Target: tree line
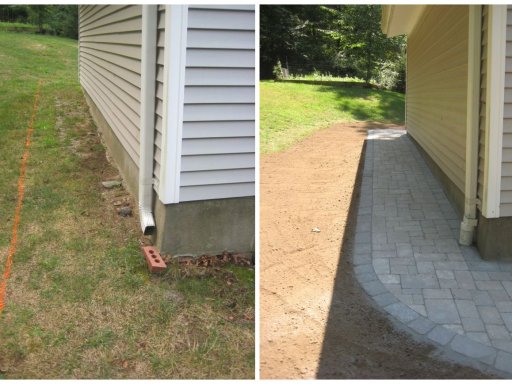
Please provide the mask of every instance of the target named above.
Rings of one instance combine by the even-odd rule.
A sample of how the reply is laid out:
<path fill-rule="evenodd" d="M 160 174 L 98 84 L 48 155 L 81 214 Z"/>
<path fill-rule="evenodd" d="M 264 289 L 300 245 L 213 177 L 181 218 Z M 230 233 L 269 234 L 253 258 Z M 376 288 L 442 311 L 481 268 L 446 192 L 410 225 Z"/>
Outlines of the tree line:
<path fill-rule="evenodd" d="M 387 88 L 403 91 L 405 87 L 405 59 L 406 39 L 404 35 L 388 39 L 380 30 L 381 5 L 260 5 L 260 74 L 262 79 L 276 78 L 275 67 L 280 65 L 286 68 L 293 74 L 307 74 L 317 72 L 338 76 L 359 77 L 368 83 L 374 82 Z"/>
<path fill-rule="evenodd" d="M 25 24 L 34 24 L 37 28 L 37 33 L 44 34 L 48 34 L 78 39 L 78 5 L 28 5 L 22 4 L 20 5 L 0 5 L 0 21 L 7 22 L 13 22 Z"/>

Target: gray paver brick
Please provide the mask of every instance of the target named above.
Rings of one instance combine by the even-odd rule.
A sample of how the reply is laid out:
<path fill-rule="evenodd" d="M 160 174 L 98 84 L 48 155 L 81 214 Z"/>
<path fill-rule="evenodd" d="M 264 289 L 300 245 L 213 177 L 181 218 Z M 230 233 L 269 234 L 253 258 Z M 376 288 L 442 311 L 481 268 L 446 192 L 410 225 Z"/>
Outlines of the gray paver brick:
<path fill-rule="evenodd" d="M 396 252 L 394 251 L 382 251 L 376 250 L 374 251 L 373 252 L 373 257 L 376 258 L 392 258 L 397 257 Z"/>
<path fill-rule="evenodd" d="M 447 279 L 443 279 L 439 278 L 438 280 L 441 288 L 457 288 L 459 287 L 457 281 L 455 280 Z"/>
<path fill-rule="evenodd" d="M 482 321 L 479 317 L 477 318 L 467 318 L 463 317 L 461 318 L 463 327 L 466 332 L 482 332 L 486 330 Z"/>
<path fill-rule="evenodd" d="M 502 325 L 498 325 L 490 324 L 486 326 L 487 333 L 490 339 L 494 339 L 494 340 L 498 339 L 503 340 L 511 340 L 510 334 L 508 330 L 505 326 Z"/>
<path fill-rule="evenodd" d="M 467 266 L 466 262 L 446 261 L 434 261 L 434 268 L 437 270 L 442 270 L 459 271 L 468 270 L 468 266 Z"/>
<path fill-rule="evenodd" d="M 384 308 L 385 310 L 403 323 L 407 323 L 417 318 L 418 318 L 419 314 L 414 311 L 406 305 L 402 303 L 396 303 L 388 305 Z"/>
<path fill-rule="evenodd" d="M 503 320 L 505 325 L 510 332 L 512 332 L 512 313 L 501 313 L 501 316 Z"/>
<path fill-rule="evenodd" d="M 461 322 L 457 309 L 453 300 L 443 299 L 425 299 L 425 304 L 428 316 L 431 320 L 437 323 L 444 324 L 460 324 Z"/>
<path fill-rule="evenodd" d="M 484 291 L 472 291 L 472 296 L 474 303 L 478 306 L 490 306 L 494 305 L 494 302 L 488 292 Z"/>
<path fill-rule="evenodd" d="M 504 323 L 500 314 L 495 307 L 491 306 L 477 306 L 478 310 L 480 314 L 481 318 L 486 325 L 491 324 L 495 324 L 499 325 Z"/>
<path fill-rule="evenodd" d="M 388 274 L 378 274 L 379 279 L 385 284 L 399 284 L 400 282 L 400 275 Z"/>
<path fill-rule="evenodd" d="M 503 281 L 502 284 L 507 293 L 512 297 L 512 281 Z"/>
<path fill-rule="evenodd" d="M 456 299 L 471 299 L 472 301 L 473 296 L 470 290 L 462 289 L 458 288 L 460 289 L 451 289 L 453 297 Z"/>
<path fill-rule="evenodd" d="M 389 259 L 374 259 L 372 264 L 376 274 L 389 274 L 390 270 Z"/>
<path fill-rule="evenodd" d="M 487 333 L 483 332 L 469 332 L 465 334 L 468 335 L 466 336 L 475 341 L 488 346 L 492 346 L 492 345 Z"/>
<path fill-rule="evenodd" d="M 428 333 L 428 338 L 442 345 L 445 345 L 449 343 L 456 335 L 456 333 L 452 331 L 447 329 L 443 326 L 439 325 L 437 325 L 433 330 Z"/>
<path fill-rule="evenodd" d="M 510 272 L 487 272 L 488 275 L 491 280 L 495 280 L 499 281 L 503 280 L 507 281 L 511 281 L 512 279 L 512 273 Z"/>
<path fill-rule="evenodd" d="M 512 354 L 506 352 L 500 351 L 497 354 L 496 361 L 494 366 L 498 369 L 509 373 L 512 373 Z"/>
<path fill-rule="evenodd" d="M 480 359 L 496 355 L 496 351 L 492 348 L 488 346 L 482 344 L 463 336 L 456 335 L 450 345 L 452 348 L 454 350 L 469 357 Z"/>
<path fill-rule="evenodd" d="M 358 275 L 371 272 L 373 271 L 373 268 L 371 264 L 363 264 L 355 267 L 354 270 L 355 274 Z"/>
<path fill-rule="evenodd" d="M 409 273 L 408 266 L 406 265 L 392 265 L 390 268 L 390 272 L 393 274 L 407 274 Z"/>
<path fill-rule="evenodd" d="M 465 334 L 464 327 L 463 329 L 462 325 L 456 324 L 444 324 L 443 326 L 448 329 L 460 335 L 464 335 Z"/>
<path fill-rule="evenodd" d="M 439 289 L 425 288 L 427 289 L 423 289 L 423 295 L 425 299 L 453 299 L 450 289 Z"/>
<path fill-rule="evenodd" d="M 378 278 L 375 272 L 371 271 L 373 272 L 369 272 L 356 275 L 357 278 L 360 283 L 365 283 L 377 280 Z"/>
<path fill-rule="evenodd" d="M 471 273 L 475 281 L 490 280 L 491 280 L 489 275 L 488 272 L 472 271 Z"/>
<path fill-rule="evenodd" d="M 398 243 L 396 246 L 397 252 L 398 257 L 413 257 L 413 253 L 411 244 L 407 243 L 408 244 L 402 244 Z"/>
<path fill-rule="evenodd" d="M 504 340 L 491 340 L 491 342 L 494 347 L 504 351 L 511 352 L 512 352 L 512 341 Z"/>
<path fill-rule="evenodd" d="M 371 245 L 368 243 L 360 243 L 358 244 L 354 244 L 354 254 L 370 254 L 371 252 Z"/>
<path fill-rule="evenodd" d="M 510 299 L 509 295 L 502 289 L 500 290 L 489 290 L 488 292 L 494 302 L 495 303 L 507 301 L 511 300 Z"/>
<path fill-rule="evenodd" d="M 456 305 L 458 310 L 461 317 L 470 318 L 479 318 L 479 313 L 476 307 L 476 306 L 472 300 L 455 300 Z"/>
<path fill-rule="evenodd" d="M 417 275 L 406 275 L 402 277 L 401 282 L 403 288 L 438 288 L 439 284 L 436 276 L 432 274 L 419 274 Z"/>
<path fill-rule="evenodd" d="M 418 273 L 425 274 L 434 273 L 435 271 L 433 264 L 431 261 L 418 261 L 416 264 L 418 271 Z"/>
<path fill-rule="evenodd" d="M 408 324 L 408 326 L 417 332 L 421 334 L 424 334 L 430 331 L 436 324 L 430 320 L 423 317 L 418 317 L 418 318 L 412 321 Z"/>
<path fill-rule="evenodd" d="M 413 305 L 409 305 L 409 307 L 421 315 L 425 317 L 427 316 L 427 314 L 425 306 L 423 305 L 411 304 Z"/>
<path fill-rule="evenodd" d="M 503 290 L 503 287 L 499 281 L 475 281 L 475 282 L 477 289 L 482 290 Z"/>
<path fill-rule="evenodd" d="M 380 281 L 371 281 L 362 283 L 363 287 L 370 296 L 374 296 L 379 294 L 381 293 L 385 293 L 387 290 L 384 286 Z"/>
<path fill-rule="evenodd" d="M 392 294 L 388 292 L 373 296 L 373 300 L 380 306 L 383 307 L 396 302 L 398 301 L 396 297 Z"/>
<path fill-rule="evenodd" d="M 390 264 L 391 266 L 402 265 L 408 266 L 417 264 L 416 263 L 413 257 L 400 257 L 402 258 L 397 257 L 395 258 L 390 259 Z"/>
<path fill-rule="evenodd" d="M 508 301 L 504 302 L 497 302 L 496 305 L 497 308 L 500 313 L 508 313 L 512 312 L 512 302 Z"/>
<path fill-rule="evenodd" d="M 460 288 L 466 290 L 470 289 L 474 289 L 476 288 L 473 277 L 469 271 L 455 271 L 454 274 Z"/>
<path fill-rule="evenodd" d="M 370 264 L 372 262 L 372 258 L 370 254 L 355 254 L 353 257 L 353 264 L 356 265 Z"/>
<path fill-rule="evenodd" d="M 455 278 L 453 271 L 449 270 L 436 270 L 437 277 L 440 279 L 449 279 L 454 280 Z"/>

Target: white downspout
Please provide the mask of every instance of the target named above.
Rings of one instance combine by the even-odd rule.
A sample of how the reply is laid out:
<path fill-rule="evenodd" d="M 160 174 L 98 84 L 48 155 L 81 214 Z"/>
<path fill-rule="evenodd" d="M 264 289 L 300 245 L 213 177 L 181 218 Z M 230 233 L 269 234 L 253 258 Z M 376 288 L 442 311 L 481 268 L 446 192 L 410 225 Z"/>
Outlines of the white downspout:
<path fill-rule="evenodd" d="M 155 93 L 156 71 L 156 58 L 157 16 L 158 12 L 157 5 L 142 5 L 142 12 L 141 74 L 141 95 L 140 126 L 139 174 L 139 210 L 141 227 L 144 234 L 151 234 L 155 228 L 155 223 L 152 210 L 153 186 L 154 131 L 155 125 Z"/>
<path fill-rule="evenodd" d="M 479 126 L 480 96 L 480 89 L 481 37 L 481 17 L 482 5 L 469 5 L 469 24 L 468 47 L 468 82 L 467 105 L 466 142 L 465 197 L 464 214 L 463 221 L 461 222 L 459 243 L 463 245 L 471 245 L 473 241 L 477 220 L 476 212 L 477 208 L 478 168 Z"/>

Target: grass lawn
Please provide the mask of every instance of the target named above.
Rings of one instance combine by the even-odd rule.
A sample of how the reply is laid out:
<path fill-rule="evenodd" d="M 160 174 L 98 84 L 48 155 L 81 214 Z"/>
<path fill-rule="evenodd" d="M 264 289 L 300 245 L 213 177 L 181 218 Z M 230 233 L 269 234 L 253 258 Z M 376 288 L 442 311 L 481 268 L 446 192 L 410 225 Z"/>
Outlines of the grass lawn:
<path fill-rule="evenodd" d="M 116 175 L 117 171 L 106 161 L 105 152 L 90 118 L 77 77 L 77 41 L 60 38 L 5 32 L 0 32 L 0 178 L 0 278 L 3 273 L 10 240 L 17 195 L 17 185 L 22 154 L 38 81 L 42 83 L 25 183 L 25 196 L 18 233 L 18 245 L 7 290 L 6 305 L 0 316 L 0 378 L 254 378 L 254 269 L 231 265 L 217 268 L 190 267 L 172 262 L 167 273 L 159 276 L 150 275 L 140 251 L 141 237 L 138 219 L 118 216 L 112 201 L 125 198 L 134 205 L 133 199 L 121 188 L 104 190 L 100 182 Z"/>
<path fill-rule="evenodd" d="M 287 148 L 319 129 L 327 127 L 335 122 L 372 121 L 384 123 L 404 124 L 405 95 L 395 92 L 357 87 L 343 87 L 267 81 L 261 81 L 260 86 L 260 152 L 265 153 L 276 152 Z"/>
<path fill-rule="evenodd" d="M 0 31 L 13 31 L 34 32 L 37 30 L 37 26 L 29 24 L 25 24 L 16 22 L 0 22 Z"/>

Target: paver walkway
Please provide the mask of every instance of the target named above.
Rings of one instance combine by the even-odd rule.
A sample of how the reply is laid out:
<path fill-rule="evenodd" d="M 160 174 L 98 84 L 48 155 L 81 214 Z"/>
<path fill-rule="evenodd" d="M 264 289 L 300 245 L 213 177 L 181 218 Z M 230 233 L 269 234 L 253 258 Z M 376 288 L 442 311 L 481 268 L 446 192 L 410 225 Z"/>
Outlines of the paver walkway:
<path fill-rule="evenodd" d="M 474 247 L 458 246 L 458 238 L 460 221 L 438 182 L 434 177 L 416 147 L 403 130 L 370 130 L 368 136 L 355 239 L 354 262 L 357 279 L 373 300 L 396 320 L 406 325 L 408 330 L 424 340 L 434 343 L 445 352 L 476 366 L 498 370 L 503 376 L 512 377 L 512 263 L 483 261 Z"/>

